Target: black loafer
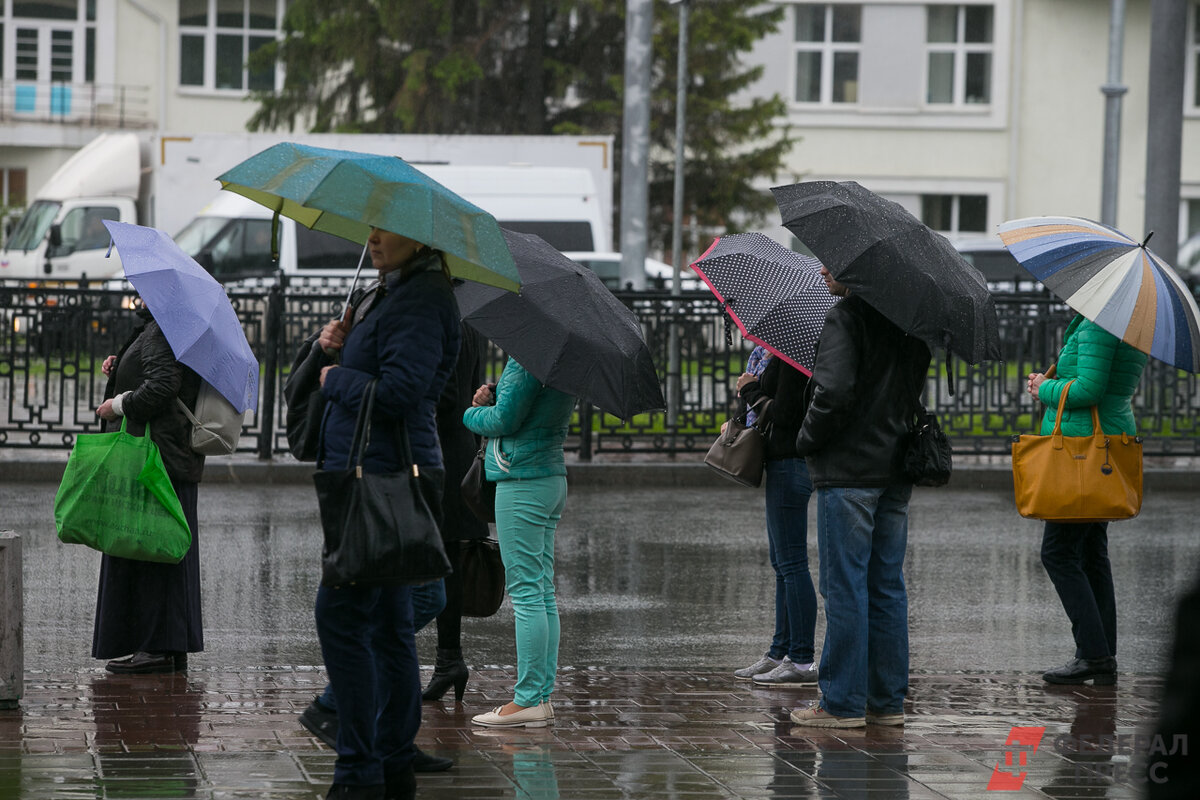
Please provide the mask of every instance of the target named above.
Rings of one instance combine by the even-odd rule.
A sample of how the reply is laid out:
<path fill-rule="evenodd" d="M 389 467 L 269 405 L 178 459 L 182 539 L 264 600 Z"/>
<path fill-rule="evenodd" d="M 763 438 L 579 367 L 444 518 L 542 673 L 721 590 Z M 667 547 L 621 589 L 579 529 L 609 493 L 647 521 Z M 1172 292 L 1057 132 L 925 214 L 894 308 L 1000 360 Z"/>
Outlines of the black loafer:
<path fill-rule="evenodd" d="M 451 768 L 454 764 L 452 759 L 429 754 L 417 749 L 416 754 L 412 762 L 412 768 L 415 773 L 428 773 L 445 771 Z"/>
<path fill-rule="evenodd" d="M 300 724 L 329 747 L 336 750 L 336 742 L 338 730 L 338 717 L 336 712 L 325 707 L 315 698 L 301 714 L 299 720 Z"/>
<path fill-rule="evenodd" d="M 186 669 L 186 654 L 178 653 L 154 653 L 138 652 L 126 658 L 113 660 L 106 663 L 105 670 L 115 674 L 138 674 L 171 673 Z"/>
<path fill-rule="evenodd" d="M 1050 670 L 1043 674 L 1043 680 L 1049 683 L 1076 685 L 1092 681 L 1094 685 L 1115 685 L 1117 665 L 1114 657 L 1109 656 L 1098 659 L 1088 659 L 1076 658 L 1061 667 Z"/>

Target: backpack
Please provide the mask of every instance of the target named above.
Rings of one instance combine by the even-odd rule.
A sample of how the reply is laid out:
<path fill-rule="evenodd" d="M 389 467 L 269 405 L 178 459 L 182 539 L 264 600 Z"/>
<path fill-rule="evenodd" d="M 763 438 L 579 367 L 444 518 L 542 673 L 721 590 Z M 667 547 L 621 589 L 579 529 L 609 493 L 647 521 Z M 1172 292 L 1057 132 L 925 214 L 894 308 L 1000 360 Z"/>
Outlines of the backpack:
<path fill-rule="evenodd" d="M 190 444 L 193 451 L 203 455 L 230 455 L 236 450 L 244 422 L 244 414 L 237 411 L 231 403 L 206 381 L 202 380 L 194 409 L 189 409 L 183 401 L 176 397 L 177 404 L 192 425 Z"/>

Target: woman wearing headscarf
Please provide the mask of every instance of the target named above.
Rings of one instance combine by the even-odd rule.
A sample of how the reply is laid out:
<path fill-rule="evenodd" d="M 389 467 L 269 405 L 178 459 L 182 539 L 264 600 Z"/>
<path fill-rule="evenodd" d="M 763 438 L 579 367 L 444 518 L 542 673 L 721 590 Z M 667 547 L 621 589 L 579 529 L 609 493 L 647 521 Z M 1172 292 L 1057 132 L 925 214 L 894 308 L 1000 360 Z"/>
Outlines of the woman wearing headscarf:
<path fill-rule="evenodd" d="M 197 504 L 205 457 L 191 450 L 191 423 L 179 407 L 178 399 L 193 409 L 200 386 L 200 376 L 177 360 L 163 332 L 147 308 L 141 306 L 136 312 L 141 321 L 117 355 L 108 355 L 101 368 L 108 377 L 104 401 L 97 410 L 105 430 L 117 428 L 124 417 L 127 432 L 140 436 L 148 424 L 192 534 L 191 544 L 183 559 L 175 564 L 149 562 L 106 555 L 102 557 L 92 647 L 92 657 L 109 660 L 104 667 L 111 673 L 169 673 L 187 669 L 187 654 L 203 650 Z"/>

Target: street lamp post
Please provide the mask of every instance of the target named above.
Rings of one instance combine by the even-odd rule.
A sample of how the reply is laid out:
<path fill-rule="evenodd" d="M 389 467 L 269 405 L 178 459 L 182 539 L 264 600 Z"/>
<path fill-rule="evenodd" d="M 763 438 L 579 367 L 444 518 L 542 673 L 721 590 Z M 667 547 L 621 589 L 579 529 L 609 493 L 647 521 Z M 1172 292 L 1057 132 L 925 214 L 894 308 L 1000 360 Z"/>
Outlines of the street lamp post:
<path fill-rule="evenodd" d="M 674 318 L 680 310 L 678 300 L 681 293 L 681 268 L 683 256 L 682 229 L 684 210 L 683 204 L 686 115 L 688 26 L 689 0 L 670 0 L 671 5 L 679 5 L 679 29 L 678 40 L 675 157 L 673 197 L 672 264 L 672 318 L 669 330 L 669 344 L 667 386 L 667 425 L 673 427 L 677 424 L 681 401 L 681 364 L 679 327 Z"/>

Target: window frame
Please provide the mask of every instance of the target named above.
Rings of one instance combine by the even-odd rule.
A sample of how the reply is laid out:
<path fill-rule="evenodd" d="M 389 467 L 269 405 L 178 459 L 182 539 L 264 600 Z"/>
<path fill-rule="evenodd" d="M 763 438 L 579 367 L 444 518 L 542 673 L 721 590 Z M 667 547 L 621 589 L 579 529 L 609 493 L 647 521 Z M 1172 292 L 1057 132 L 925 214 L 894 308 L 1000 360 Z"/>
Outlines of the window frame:
<path fill-rule="evenodd" d="M 790 105 L 800 108 L 850 108 L 859 105 L 860 92 L 856 91 L 854 101 L 834 100 L 834 62 L 837 55 L 850 53 L 854 55 L 856 67 L 856 86 L 861 80 L 861 51 L 862 2 L 801 2 L 794 3 L 791 16 L 792 29 L 789 72 L 790 76 Z M 798 99 L 799 77 L 797 66 L 797 58 L 800 53 L 820 53 L 820 76 L 819 99 L 815 101 Z M 800 41 L 795 38 L 798 12 L 802 6 L 806 7 L 815 6 L 824 8 L 823 40 L 819 41 Z M 859 11 L 859 41 L 833 41 L 834 9 L 839 6 L 856 6 Z"/>
<path fill-rule="evenodd" d="M 250 89 L 251 74 L 245 65 L 250 53 L 251 39 L 281 39 L 283 17 L 287 10 L 288 0 L 275 0 L 275 20 L 273 28 L 256 28 L 250 26 L 251 0 L 242 0 L 242 23 L 240 27 L 217 24 L 217 10 L 218 0 L 205 0 L 206 10 L 206 21 L 204 25 L 192 25 L 178 24 L 176 32 L 177 58 L 174 74 L 174 80 L 180 94 L 188 94 L 244 98 L 257 89 Z M 241 88 L 217 87 L 218 67 L 217 63 L 218 39 L 227 36 L 240 37 L 242 47 L 241 76 Z M 202 84 L 183 84 L 183 41 L 185 37 L 200 37 L 202 41 Z M 277 62 L 274 68 L 272 91 L 278 91 L 282 86 L 282 66 Z M 176 19 L 179 20 L 180 4 L 179 0 L 175 2 Z"/>
<path fill-rule="evenodd" d="M 925 55 L 922 106 L 930 110 L 973 110 L 988 109 L 996 103 L 997 27 L 997 6 L 995 2 L 985 3 L 961 2 L 950 3 L 926 2 L 924 6 L 927 20 L 931 8 L 955 7 L 955 41 L 951 43 L 930 42 L 927 37 L 923 44 Z M 928 99 L 932 75 L 930 69 L 930 57 L 936 53 L 948 53 L 953 55 L 952 95 L 950 102 L 936 102 Z M 968 102 L 966 98 L 968 56 L 975 54 L 985 54 L 989 56 L 988 99 L 986 103 Z M 985 7 L 991 9 L 991 41 L 984 43 L 966 41 L 966 24 L 967 8 Z"/>
<path fill-rule="evenodd" d="M 918 201 L 923 205 L 925 198 L 942 197 L 950 197 L 950 228 L 946 230 L 933 227 L 932 223 L 924 219 L 924 213 L 918 215 L 922 222 L 937 232 L 949 237 L 966 236 L 985 236 L 990 230 L 987 222 L 990 217 L 991 209 L 991 199 L 987 192 L 961 191 L 923 191 L 918 194 Z M 961 228 L 961 207 L 963 198 L 982 198 L 984 202 L 984 224 L 981 229 L 965 230 Z"/>
<path fill-rule="evenodd" d="M 1187 30 L 1185 45 L 1185 70 L 1184 115 L 1192 117 L 1200 117 L 1200 0 L 1189 2 L 1186 26 Z"/>

